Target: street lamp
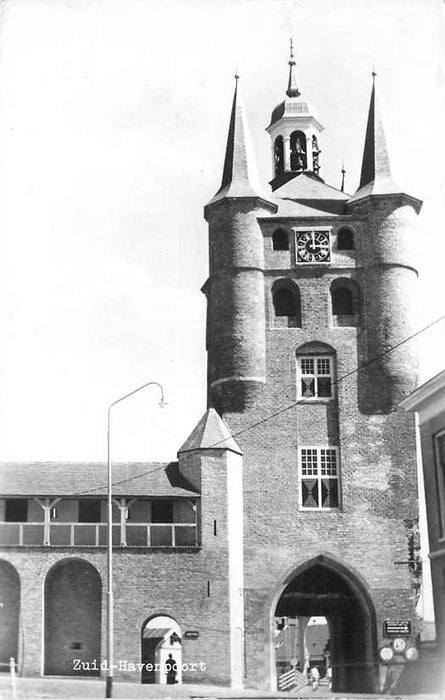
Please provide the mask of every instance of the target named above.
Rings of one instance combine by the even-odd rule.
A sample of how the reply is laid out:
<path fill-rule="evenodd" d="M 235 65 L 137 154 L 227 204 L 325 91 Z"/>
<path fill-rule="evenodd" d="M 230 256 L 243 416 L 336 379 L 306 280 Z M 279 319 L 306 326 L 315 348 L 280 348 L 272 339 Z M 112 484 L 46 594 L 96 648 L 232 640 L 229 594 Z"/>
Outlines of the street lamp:
<path fill-rule="evenodd" d="M 111 435 L 111 410 L 114 406 L 145 388 L 149 386 L 154 385 L 159 388 L 161 395 L 160 407 L 164 407 L 166 403 L 164 399 L 164 392 L 162 386 L 158 382 L 152 381 L 141 386 L 111 403 L 108 408 L 107 425 L 107 666 L 106 687 L 105 698 L 112 698 L 113 674 L 113 638 L 114 634 L 113 617 L 113 591 L 112 568 L 112 489 L 111 448 L 110 433 Z"/>

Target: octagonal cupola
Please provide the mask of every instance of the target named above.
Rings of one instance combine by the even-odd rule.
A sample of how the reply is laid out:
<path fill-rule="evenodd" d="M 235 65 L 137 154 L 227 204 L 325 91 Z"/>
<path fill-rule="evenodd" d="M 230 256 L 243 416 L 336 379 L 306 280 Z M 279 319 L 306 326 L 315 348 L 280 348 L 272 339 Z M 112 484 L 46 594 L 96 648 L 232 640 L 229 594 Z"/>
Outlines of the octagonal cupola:
<path fill-rule="evenodd" d="M 274 108 L 271 117 L 271 123 L 266 129 L 271 138 L 272 162 L 274 177 L 270 184 L 273 190 L 280 186 L 290 179 L 303 172 L 319 177 L 320 166 L 319 161 L 320 150 L 319 145 L 319 135 L 325 129 L 318 120 L 314 110 L 307 100 L 301 94 L 298 86 L 293 49 L 293 43 L 291 38 L 290 47 L 289 75 L 286 99 Z"/>

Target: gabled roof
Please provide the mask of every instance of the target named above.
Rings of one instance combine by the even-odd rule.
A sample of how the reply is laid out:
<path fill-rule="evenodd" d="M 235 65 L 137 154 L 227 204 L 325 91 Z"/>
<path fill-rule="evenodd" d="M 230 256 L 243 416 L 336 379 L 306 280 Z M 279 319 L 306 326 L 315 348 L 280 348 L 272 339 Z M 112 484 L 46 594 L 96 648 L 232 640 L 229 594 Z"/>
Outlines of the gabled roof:
<path fill-rule="evenodd" d="M 204 414 L 188 438 L 178 452 L 178 455 L 184 452 L 195 450 L 213 449 L 222 450 L 230 450 L 239 454 L 243 453 L 232 436 L 228 428 L 214 408 L 209 408 Z"/>
<path fill-rule="evenodd" d="M 435 416 L 445 412 L 445 369 L 440 372 L 418 387 L 410 394 L 399 403 L 407 411 L 415 411 L 419 413 L 419 422 L 421 424 Z"/>
<path fill-rule="evenodd" d="M 0 491 L 3 496 L 105 496 L 107 491 L 107 467 L 105 463 L 92 462 L 88 463 L 67 462 L 69 463 L 50 462 L 17 463 L 0 463 Z M 138 462 L 134 463 L 112 463 L 113 496 L 180 497 L 197 496 L 184 481 L 179 472 L 177 463 Z"/>
<path fill-rule="evenodd" d="M 350 199 L 350 195 L 327 184 L 320 179 L 303 172 L 291 179 L 274 191 L 272 200 L 278 204 L 278 211 L 276 215 L 313 216 L 319 216 L 344 213 L 345 204 Z M 300 205 L 304 207 L 303 212 Z"/>

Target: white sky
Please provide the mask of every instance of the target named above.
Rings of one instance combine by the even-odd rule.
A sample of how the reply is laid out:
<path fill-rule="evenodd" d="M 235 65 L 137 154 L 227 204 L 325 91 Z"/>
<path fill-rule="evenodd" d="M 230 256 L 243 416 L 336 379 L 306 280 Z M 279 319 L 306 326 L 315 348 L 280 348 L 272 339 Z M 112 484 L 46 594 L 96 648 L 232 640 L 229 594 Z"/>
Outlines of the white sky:
<path fill-rule="evenodd" d="M 3 0 L 0 5 L 0 319 L 4 333 L 0 358 L 0 460 L 105 460 L 107 404 L 149 380 L 163 383 L 170 408 L 160 412 L 156 390 L 149 389 L 120 405 L 115 411 L 113 459 L 171 460 L 205 409 L 206 356 L 204 347 L 205 305 L 200 289 L 207 276 L 207 231 L 201 208 L 219 188 L 236 68 L 239 73 L 262 181 L 271 180 L 269 136 L 265 133 L 273 107 L 283 99 L 287 80 L 288 40 L 293 31 L 300 88 L 316 108 L 326 130 L 320 140 L 322 175 L 330 185 L 339 186 L 342 157 L 347 168 L 346 190 L 353 193 L 358 183 L 373 65 L 377 68 L 396 180 L 425 203 L 419 221 L 419 264 L 422 277 L 422 314 L 419 327 L 444 313 L 445 217 L 445 167 L 444 16 L 440 0 L 219 0 Z M 423 380 L 443 368 L 444 325 L 425 334 L 421 347 Z"/>
<path fill-rule="evenodd" d="M 1 353 L 0 459 L 104 459 L 107 403 L 152 379 L 164 384 L 170 408 L 159 412 L 155 390 L 149 389 L 115 409 L 114 456 L 119 459 L 171 459 L 205 409 L 204 297 L 199 290 L 207 275 L 207 231 L 201 208 L 219 187 L 236 67 L 240 76 L 262 181 L 271 179 L 269 138 L 265 131 L 273 107 L 283 98 L 287 80 L 288 38 L 293 30 L 301 89 L 315 106 L 326 129 L 321 140 L 322 177 L 338 187 L 342 156 L 347 168 L 346 189 L 351 192 L 357 187 L 373 65 L 377 68 L 396 174 L 408 192 L 426 200 L 420 220 L 419 251 L 425 304 L 421 324 L 443 312 L 444 213 L 444 25 L 439 2 L 304 0 L 299 1 L 69 0 L 3 0 L 0 6 L 0 270 L 1 326 L 5 333 Z M 425 336 L 423 374 L 425 378 L 442 367 L 432 332 Z"/>

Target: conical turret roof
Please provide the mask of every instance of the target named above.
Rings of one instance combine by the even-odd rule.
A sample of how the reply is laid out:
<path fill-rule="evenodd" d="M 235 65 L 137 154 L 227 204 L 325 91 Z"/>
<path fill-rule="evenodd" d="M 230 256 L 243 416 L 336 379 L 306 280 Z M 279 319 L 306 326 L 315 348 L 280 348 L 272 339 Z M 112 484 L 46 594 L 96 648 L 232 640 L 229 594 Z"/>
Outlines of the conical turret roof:
<path fill-rule="evenodd" d="M 376 73 L 372 72 L 373 82 L 371 94 L 362 163 L 361 175 L 359 187 L 349 202 L 355 202 L 371 195 L 403 194 L 401 187 L 393 181 L 391 166 L 378 91 L 376 87 Z"/>
<path fill-rule="evenodd" d="M 221 186 L 209 204 L 212 204 L 224 198 L 260 197 L 267 198 L 262 192 L 259 182 L 250 134 L 244 107 L 238 84 L 239 76 L 235 75 L 236 81 L 229 127 Z"/>

